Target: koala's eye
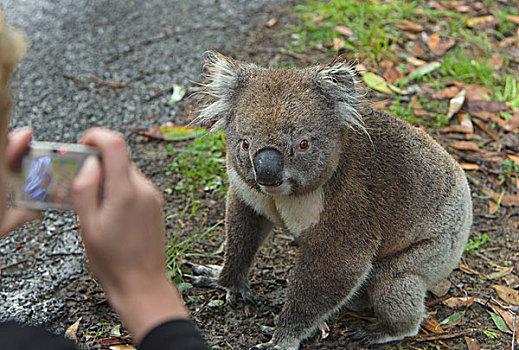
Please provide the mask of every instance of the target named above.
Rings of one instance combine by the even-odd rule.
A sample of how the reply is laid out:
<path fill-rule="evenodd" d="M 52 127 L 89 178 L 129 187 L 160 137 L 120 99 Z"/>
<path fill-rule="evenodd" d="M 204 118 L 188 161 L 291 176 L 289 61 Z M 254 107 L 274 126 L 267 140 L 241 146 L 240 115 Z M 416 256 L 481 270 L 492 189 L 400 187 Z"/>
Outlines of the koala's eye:
<path fill-rule="evenodd" d="M 250 146 L 250 144 L 248 140 L 247 139 L 243 139 L 242 142 L 242 149 L 244 150 L 248 150 Z"/>
<path fill-rule="evenodd" d="M 299 143 L 298 147 L 300 151 L 304 151 L 308 149 L 309 145 L 309 141 L 307 140 L 303 140 Z"/>

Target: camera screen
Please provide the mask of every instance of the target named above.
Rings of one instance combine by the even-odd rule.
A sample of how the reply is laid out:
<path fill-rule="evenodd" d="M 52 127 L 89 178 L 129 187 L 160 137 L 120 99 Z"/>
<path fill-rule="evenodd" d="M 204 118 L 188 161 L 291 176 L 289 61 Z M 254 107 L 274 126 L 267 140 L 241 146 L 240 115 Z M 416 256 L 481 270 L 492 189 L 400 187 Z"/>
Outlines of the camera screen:
<path fill-rule="evenodd" d="M 52 203 L 56 206 L 66 208 L 71 206 L 72 200 L 71 185 L 74 178 L 77 175 L 80 165 L 77 159 L 53 157 L 46 155 L 35 157 L 25 157 L 22 165 L 24 182 L 21 201 L 25 201 L 45 203 Z"/>

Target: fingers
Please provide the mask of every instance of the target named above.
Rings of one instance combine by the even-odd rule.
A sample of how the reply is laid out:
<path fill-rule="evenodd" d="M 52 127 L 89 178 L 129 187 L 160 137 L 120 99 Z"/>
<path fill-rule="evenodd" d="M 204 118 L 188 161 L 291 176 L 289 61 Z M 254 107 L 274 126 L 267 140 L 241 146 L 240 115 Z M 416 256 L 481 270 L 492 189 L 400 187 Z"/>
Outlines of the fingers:
<path fill-rule="evenodd" d="M 101 165 L 98 157 L 92 155 L 87 158 L 81 167 L 79 173 L 74 180 L 72 185 L 73 199 L 75 208 L 80 217 L 89 218 L 94 218 L 99 208 L 99 196 L 102 177 Z"/>
<path fill-rule="evenodd" d="M 32 130 L 29 128 L 23 128 L 9 133 L 8 138 L 8 143 L 6 149 L 6 155 L 7 167 L 9 171 L 14 172 L 20 172 L 21 168 L 21 159 L 24 153 L 29 150 L 29 143 L 32 138 Z"/>
<path fill-rule="evenodd" d="M 28 209 L 24 208 L 15 207 L 8 210 L 0 226 L 0 238 L 5 236 L 18 227 L 28 222 L 41 218 L 41 212 Z"/>
<path fill-rule="evenodd" d="M 105 184 L 105 194 L 107 198 L 114 197 L 114 194 L 119 194 L 123 193 L 127 190 L 130 179 L 130 163 L 128 159 L 127 146 L 122 135 L 118 133 L 102 128 L 92 128 L 87 131 L 81 139 L 81 143 L 98 148 L 101 154 Z"/>

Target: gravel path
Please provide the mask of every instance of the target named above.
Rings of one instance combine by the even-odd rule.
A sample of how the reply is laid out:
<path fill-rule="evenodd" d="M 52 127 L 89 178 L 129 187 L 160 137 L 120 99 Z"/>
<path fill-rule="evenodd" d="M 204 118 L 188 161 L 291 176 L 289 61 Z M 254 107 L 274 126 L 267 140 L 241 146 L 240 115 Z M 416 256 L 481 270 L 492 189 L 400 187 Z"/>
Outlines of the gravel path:
<path fill-rule="evenodd" d="M 36 140 L 76 142 L 83 131 L 92 126 L 101 125 L 118 130 L 129 136 L 135 128 L 145 128 L 175 119 L 176 109 L 167 104 L 168 94 L 147 100 L 159 91 L 166 90 L 174 83 L 189 85 L 200 78 L 202 53 L 212 47 L 226 50 L 240 47 L 249 30 L 255 29 L 254 18 L 265 8 L 284 1 L 264 0 L 204 0 L 190 1 L 168 0 L 135 1 L 123 0 L 0 0 L 8 22 L 26 32 L 31 42 L 29 54 L 19 68 L 15 90 L 17 102 L 13 112 L 12 127 L 32 126 Z M 77 222 L 71 213 L 47 212 L 42 223 L 27 226 L 0 242 L 0 320 L 15 318 L 25 323 L 44 324 L 59 332 L 74 318 L 69 311 L 71 303 L 80 303 L 85 284 L 93 283 L 85 270 L 83 253 L 77 232 Z M 107 83 L 124 83 L 125 87 L 117 89 Z"/>

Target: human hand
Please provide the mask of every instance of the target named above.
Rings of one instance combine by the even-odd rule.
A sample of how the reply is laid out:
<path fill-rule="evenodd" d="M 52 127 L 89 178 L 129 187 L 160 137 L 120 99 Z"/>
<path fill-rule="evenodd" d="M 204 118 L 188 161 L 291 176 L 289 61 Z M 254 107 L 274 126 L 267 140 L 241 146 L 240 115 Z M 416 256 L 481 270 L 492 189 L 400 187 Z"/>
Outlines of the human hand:
<path fill-rule="evenodd" d="M 29 144 L 32 138 L 32 130 L 28 128 L 24 128 L 11 132 L 8 136 L 8 141 L 5 152 L 6 160 L 6 167 L 10 173 L 20 173 L 21 159 L 24 153 L 28 150 Z M 41 212 L 24 208 L 14 207 L 7 211 L 0 225 L 0 238 L 5 236 L 18 227 L 27 222 L 32 221 L 41 217 Z"/>
<path fill-rule="evenodd" d="M 128 160 L 127 147 L 122 136 L 106 129 L 94 128 L 86 132 L 80 142 L 99 149 L 102 161 L 92 156 L 86 160 L 73 184 L 74 205 L 79 216 L 82 237 L 91 270 L 102 285 L 108 298 L 138 342 L 153 327 L 167 320 L 178 318 L 187 318 L 187 313 L 182 304 L 177 291 L 170 283 L 166 276 L 165 261 L 165 239 L 162 218 L 162 200 L 160 194 L 152 183 L 143 176 Z M 99 193 L 103 181 L 103 198 L 100 202 Z"/>

